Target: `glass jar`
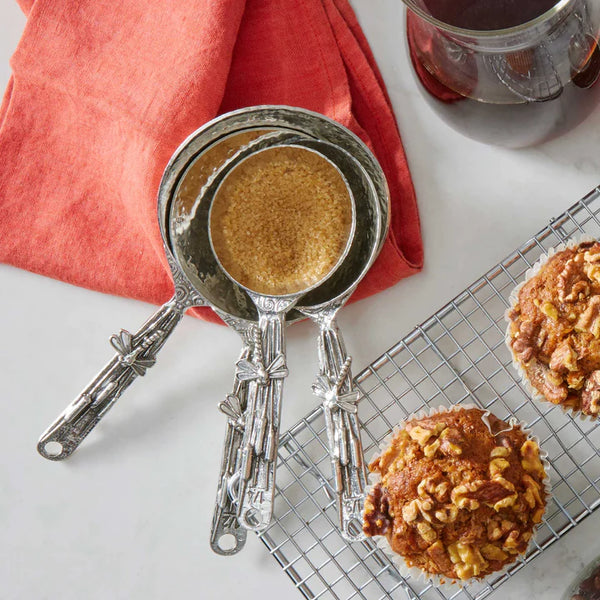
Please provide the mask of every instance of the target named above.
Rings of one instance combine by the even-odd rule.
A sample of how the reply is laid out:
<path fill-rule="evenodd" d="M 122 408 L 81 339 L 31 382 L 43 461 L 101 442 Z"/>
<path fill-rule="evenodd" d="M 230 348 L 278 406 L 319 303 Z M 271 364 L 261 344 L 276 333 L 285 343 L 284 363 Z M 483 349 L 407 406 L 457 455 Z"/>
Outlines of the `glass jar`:
<path fill-rule="evenodd" d="M 540 15 L 519 25 L 519 18 L 531 18 L 523 10 L 545 0 L 498 0 L 402 0 L 407 6 L 407 38 L 412 65 L 422 91 L 429 104 L 450 126 L 469 137 L 483 142 L 510 147 L 521 147 L 536 144 L 564 133 L 582 122 L 600 101 L 600 51 L 598 44 L 600 25 L 600 0 L 560 0 Z M 486 7 L 503 5 L 506 10 L 490 12 Z M 469 7 L 479 7 L 480 13 L 468 12 Z M 494 29 L 494 18 L 504 29 Z M 480 23 L 481 29 L 468 29 L 461 25 L 476 27 Z"/>
<path fill-rule="evenodd" d="M 588 564 L 572 583 L 567 590 L 561 600 L 600 600 L 600 557 L 597 557 L 592 563 Z"/>

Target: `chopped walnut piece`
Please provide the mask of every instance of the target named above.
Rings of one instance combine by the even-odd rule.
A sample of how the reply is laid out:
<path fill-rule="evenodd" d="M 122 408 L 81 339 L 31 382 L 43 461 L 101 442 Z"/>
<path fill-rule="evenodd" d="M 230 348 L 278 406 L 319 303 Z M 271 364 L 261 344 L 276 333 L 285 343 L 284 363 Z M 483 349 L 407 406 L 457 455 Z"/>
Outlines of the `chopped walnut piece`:
<path fill-rule="evenodd" d="M 417 442 L 421 447 L 425 446 L 430 438 L 434 435 L 434 431 L 423 427 L 419 425 L 415 425 L 417 426 L 412 427 L 408 432 L 411 438 Z"/>
<path fill-rule="evenodd" d="M 528 474 L 524 474 L 522 480 L 526 488 L 524 496 L 525 500 L 531 508 L 535 508 L 536 505 L 544 505 L 540 493 L 540 487 L 536 481 Z"/>
<path fill-rule="evenodd" d="M 473 545 L 457 542 L 448 546 L 448 553 L 452 562 L 455 564 L 455 569 L 459 579 L 464 580 L 474 577 L 480 574 L 487 565 L 487 563 L 477 548 L 471 546 Z"/>
<path fill-rule="evenodd" d="M 541 312 L 556 322 L 558 319 L 558 311 L 556 307 L 551 302 L 545 301 L 540 307 Z"/>
<path fill-rule="evenodd" d="M 365 501 L 364 519 L 363 530 L 365 534 L 370 536 L 377 535 L 382 535 L 386 533 L 393 520 L 390 515 L 390 509 L 389 498 L 384 492 L 383 488 L 379 485 L 374 486 L 372 493 L 368 495 Z"/>
<path fill-rule="evenodd" d="M 425 456 L 430 458 L 434 456 L 437 451 L 440 447 L 441 443 L 439 439 L 435 439 L 434 441 L 424 446 L 424 447 L 423 451 Z"/>
<path fill-rule="evenodd" d="M 448 498 L 448 494 L 450 490 L 450 483 L 446 480 L 442 480 L 436 477 L 427 477 L 421 481 L 417 487 L 417 494 L 422 498 L 434 497 L 439 502 L 443 502 Z"/>
<path fill-rule="evenodd" d="M 501 548 L 492 544 L 487 544 L 482 547 L 481 552 L 484 557 L 489 560 L 494 560 L 501 561 L 505 560 L 509 556 Z"/>
<path fill-rule="evenodd" d="M 578 356 L 575 350 L 571 347 L 569 339 L 566 339 L 557 346 L 551 356 L 549 365 L 550 369 L 563 374 L 570 372 L 574 372 L 578 370 L 578 366 L 577 362 Z"/>
<path fill-rule="evenodd" d="M 586 251 L 583 256 L 584 261 L 588 263 L 596 263 L 600 262 L 600 249 L 596 248 L 592 250 Z"/>
<path fill-rule="evenodd" d="M 490 475 L 493 479 L 494 476 L 502 474 L 504 470 L 505 470 L 511 465 L 506 459 L 502 458 L 495 458 L 490 461 L 489 469 Z"/>
<path fill-rule="evenodd" d="M 546 398 L 546 399 L 554 404 L 560 404 L 565 400 L 568 394 L 567 390 L 563 387 L 561 378 L 557 373 L 552 371 L 544 364 L 534 358 L 530 361 L 528 374 L 531 382 Z"/>
<path fill-rule="evenodd" d="M 419 513 L 419 508 L 417 502 L 417 500 L 413 500 L 403 506 L 402 511 L 402 516 L 404 520 L 408 523 L 415 521 L 418 517 Z"/>
<path fill-rule="evenodd" d="M 434 505 L 433 501 L 429 498 L 423 499 L 418 498 L 415 501 L 417 504 L 421 513 L 425 513 L 430 511 L 433 509 Z"/>
<path fill-rule="evenodd" d="M 509 533 L 503 544 L 503 548 L 509 552 L 511 552 L 517 549 L 519 545 L 519 538 L 520 534 L 518 530 L 514 530 Z"/>
<path fill-rule="evenodd" d="M 590 332 L 595 337 L 599 337 L 594 332 L 597 328 L 597 323 L 600 316 L 600 296 L 592 296 L 589 301 L 586 309 L 580 316 L 575 325 L 575 330 L 582 332 Z"/>
<path fill-rule="evenodd" d="M 458 515 L 459 509 L 455 506 L 450 504 L 441 509 L 435 511 L 435 518 L 444 523 L 451 523 L 455 521 Z"/>
<path fill-rule="evenodd" d="M 584 414 L 593 415 L 598 415 L 600 412 L 600 370 L 596 370 L 591 373 L 587 379 L 581 396 L 581 409 Z"/>
<path fill-rule="evenodd" d="M 569 373 L 567 376 L 567 381 L 568 387 L 575 390 L 579 390 L 583 388 L 584 383 L 585 379 L 585 374 L 580 371 L 573 373 Z"/>
<path fill-rule="evenodd" d="M 545 473 L 543 465 L 539 457 L 539 449 L 536 443 L 532 440 L 527 440 L 521 447 L 520 452 L 522 457 L 521 464 L 524 470 L 541 478 L 545 478 Z"/>
<path fill-rule="evenodd" d="M 437 533 L 428 523 L 424 522 L 418 522 L 417 525 L 417 530 L 421 536 L 426 542 L 430 543 L 434 542 L 437 538 Z"/>
<path fill-rule="evenodd" d="M 433 497 L 439 502 L 444 502 L 448 500 L 451 489 L 450 482 L 444 481 L 436 486 L 433 492 Z"/>
<path fill-rule="evenodd" d="M 419 497 L 423 498 L 428 497 L 434 491 L 436 486 L 436 482 L 434 478 L 429 477 L 420 481 L 419 485 L 417 487 L 417 493 Z"/>
<path fill-rule="evenodd" d="M 585 281 L 577 281 L 573 286 L 570 294 L 565 297 L 566 302 L 573 302 L 577 300 L 582 300 L 588 297 L 590 293 L 590 288 L 589 284 Z"/>
<path fill-rule="evenodd" d="M 593 263 L 588 263 L 584 265 L 584 270 L 588 278 L 593 282 L 600 283 L 600 265 Z"/>
<path fill-rule="evenodd" d="M 452 568 L 452 564 L 445 547 L 442 542 L 439 540 L 429 546 L 426 552 L 433 562 L 436 565 L 440 572 L 449 572 Z"/>
<path fill-rule="evenodd" d="M 487 536 L 490 541 L 494 541 L 498 540 L 503 536 L 503 532 L 499 522 L 495 521 L 491 521 L 488 525 L 487 530 Z"/>
<path fill-rule="evenodd" d="M 457 429 L 448 427 L 440 435 L 441 445 L 440 449 L 443 454 L 453 457 L 460 456 L 462 453 L 462 449 L 461 444 L 465 441 Z"/>
<path fill-rule="evenodd" d="M 516 500 L 517 495 L 513 484 L 500 476 L 496 476 L 491 480 L 487 482 L 483 482 L 475 492 L 471 494 L 471 497 L 493 508 L 497 511 L 508 506 L 512 506 Z"/>
<path fill-rule="evenodd" d="M 475 498 L 471 496 L 474 492 L 477 492 L 486 482 L 478 480 L 478 481 L 462 484 L 454 488 L 451 493 L 451 497 L 452 503 L 458 507 L 458 508 L 473 511 L 478 509 L 480 505 L 479 501 Z"/>
<path fill-rule="evenodd" d="M 541 522 L 545 511 L 545 507 L 541 507 L 537 509 L 536 510 L 532 516 L 532 521 L 535 525 Z"/>
<path fill-rule="evenodd" d="M 534 348 L 530 340 L 519 337 L 517 337 L 512 345 L 513 350 L 519 361 L 526 365 L 532 358 L 534 354 Z"/>
<path fill-rule="evenodd" d="M 491 459 L 492 458 L 505 458 L 509 456 L 511 451 L 511 449 L 504 446 L 498 446 L 493 448 L 490 454 Z"/>
<path fill-rule="evenodd" d="M 567 260 L 562 270 L 557 279 L 557 285 L 558 297 L 561 302 L 565 302 L 568 294 L 573 286 L 573 281 L 577 276 L 580 268 L 573 258 Z"/>

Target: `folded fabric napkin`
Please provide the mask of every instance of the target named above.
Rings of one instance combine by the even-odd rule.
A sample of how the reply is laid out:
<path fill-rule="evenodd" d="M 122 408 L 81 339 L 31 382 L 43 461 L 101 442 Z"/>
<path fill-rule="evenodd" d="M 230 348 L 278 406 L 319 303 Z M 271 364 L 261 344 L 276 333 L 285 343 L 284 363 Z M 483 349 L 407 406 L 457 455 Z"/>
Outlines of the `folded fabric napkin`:
<path fill-rule="evenodd" d="M 0 108 L 0 261 L 95 290 L 162 304 L 173 292 L 173 283 L 164 255 L 156 214 L 157 192 L 162 172 L 174 150 L 191 132 L 221 113 L 249 105 L 282 104 L 303 107 L 328 115 L 358 134 L 375 152 L 388 178 L 392 203 L 391 231 L 379 258 L 355 294 L 355 300 L 384 289 L 421 268 L 423 255 L 416 201 L 406 159 L 384 84 L 354 13 L 346 0 L 80 0 L 69 2 L 50 0 L 19 0 L 29 19 L 11 62 L 13 73 Z M 202 318 L 217 320 L 210 309 L 198 309 Z"/>

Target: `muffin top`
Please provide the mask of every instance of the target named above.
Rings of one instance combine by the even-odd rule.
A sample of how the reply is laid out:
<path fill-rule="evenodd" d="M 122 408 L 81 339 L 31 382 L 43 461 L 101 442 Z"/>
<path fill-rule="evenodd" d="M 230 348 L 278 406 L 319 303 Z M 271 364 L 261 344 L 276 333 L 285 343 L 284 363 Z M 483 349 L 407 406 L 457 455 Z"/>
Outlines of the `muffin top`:
<path fill-rule="evenodd" d="M 369 464 L 369 470 L 381 477 L 366 499 L 363 529 L 368 536 L 385 535 L 392 550 L 403 556 L 409 566 L 419 568 L 428 573 L 455 579 L 481 578 L 515 560 L 516 555 L 525 551 L 535 525 L 541 521 L 546 503 L 544 483 L 545 473 L 537 444 L 526 435 L 519 426 L 512 426 L 485 411 L 474 408 L 437 413 L 427 418 L 413 419 L 394 435 L 387 449 Z"/>
<path fill-rule="evenodd" d="M 531 384 L 546 400 L 597 418 L 600 411 L 600 243 L 588 242 L 556 253 L 520 289 L 517 302 L 506 314 L 509 321 L 508 340 L 515 359 L 521 366 Z"/>

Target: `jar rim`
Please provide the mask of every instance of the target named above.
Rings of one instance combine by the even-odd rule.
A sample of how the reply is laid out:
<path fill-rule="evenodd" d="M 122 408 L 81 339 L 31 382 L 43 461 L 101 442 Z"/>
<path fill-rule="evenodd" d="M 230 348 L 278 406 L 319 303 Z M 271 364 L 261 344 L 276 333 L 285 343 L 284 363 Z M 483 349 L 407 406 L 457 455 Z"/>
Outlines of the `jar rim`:
<path fill-rule="evenodd" d="M 491 38 L 508 36 L 521 33 L 542 24 L 558 15 L 562 10 L 570 4 L 574 3 L 577 0 L 557 0 L 554 6 L 535 18 L 524 23 L 506 28 L 491 30 L 474 30 L 451 25 L 434 17 L 415 4 L 414 0 L 401 0 L 406 4 L 407 8 L 426 21 L 438 28 L 453 34 L 467 37 L 487 39 Z"/>

